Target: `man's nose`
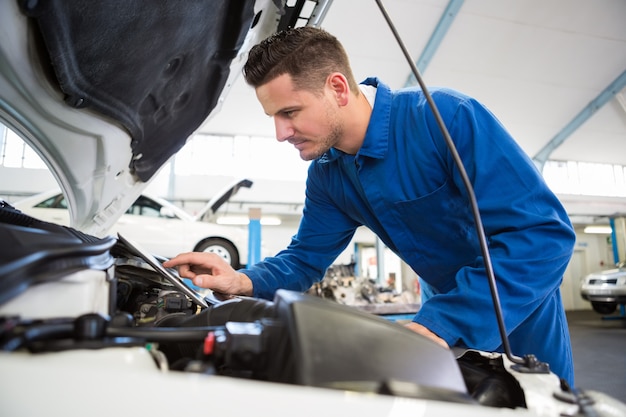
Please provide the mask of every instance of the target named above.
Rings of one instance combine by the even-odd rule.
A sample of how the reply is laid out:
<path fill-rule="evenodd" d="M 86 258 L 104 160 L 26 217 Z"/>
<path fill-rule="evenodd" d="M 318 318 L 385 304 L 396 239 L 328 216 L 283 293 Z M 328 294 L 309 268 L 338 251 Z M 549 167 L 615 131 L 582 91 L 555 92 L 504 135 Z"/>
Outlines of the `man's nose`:
<path fill-rule="evenodd" d="M 279 142 L 283 142 L 287 140 L 293 136 L 295 132 L 292 126 L 288 121 L 282 120 L 275 118 L 275 123 L 276 137 Z"/>

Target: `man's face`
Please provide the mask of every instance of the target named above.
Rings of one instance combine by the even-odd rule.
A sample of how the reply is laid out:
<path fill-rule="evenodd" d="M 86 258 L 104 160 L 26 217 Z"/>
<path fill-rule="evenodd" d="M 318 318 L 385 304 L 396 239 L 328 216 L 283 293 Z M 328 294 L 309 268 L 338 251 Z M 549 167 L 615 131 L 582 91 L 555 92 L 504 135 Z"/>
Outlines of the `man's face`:
<path fill-rule="evenodd" d="M 290 75 L 284 74 L 255 89 L 257 96 L 266 113 L 274 118 L 277 140 L 281 142 L 286 141 L 292 144 L 299 152 L 302 160 L 312 160 L 318 158 L 332 147 L 336 146 L 341 139 L 343 131 L 338 115 L 338 107 L 332 97 L 332 90 L 325 88 L 323 94 L 317 95 L 308 91 L 295 89 Z"/>

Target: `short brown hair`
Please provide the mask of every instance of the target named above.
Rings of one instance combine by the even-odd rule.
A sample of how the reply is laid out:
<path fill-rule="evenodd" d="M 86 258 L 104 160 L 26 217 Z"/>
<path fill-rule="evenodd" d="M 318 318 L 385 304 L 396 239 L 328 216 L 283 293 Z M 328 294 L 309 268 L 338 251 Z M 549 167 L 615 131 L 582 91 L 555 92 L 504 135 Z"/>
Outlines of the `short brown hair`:
<path fill-rule="evenodd" d="M 358 94 L 358 88 L 351 70 L 348 57 L 342 45 L 333 35 L 319 28 L 305 26 L 286 30 L 276 33 L 252 48 L 249 53 L 248 59 L 243 69 L 244 76 L 248 84 L 256 88 L 285 73 L 289 74 L 292 78 L 296 88 L 313 92 L 318 92 L 322 90 L 328 75 L 334 72 L 341 72 L 347 79 L 351 90 Z"/>

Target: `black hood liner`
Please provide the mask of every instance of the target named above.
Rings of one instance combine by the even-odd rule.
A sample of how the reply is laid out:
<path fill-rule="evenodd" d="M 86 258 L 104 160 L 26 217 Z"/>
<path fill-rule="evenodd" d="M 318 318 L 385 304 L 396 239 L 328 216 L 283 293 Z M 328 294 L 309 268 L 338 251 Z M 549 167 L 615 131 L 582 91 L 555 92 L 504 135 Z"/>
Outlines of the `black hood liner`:
<path fill-rule="evenodd" d="M 186 140 L 200 125 L 215 107 L 229 75 L 230 62 L 237 56 L 254 17 L 254 0 L 200 0 L 166 1 L 112 0 L 101 1 L 87 0 L 56 0 L 36 1 L 20 0 L 22 12 L 36 20 L 61 90 L 66 96 L 66 102 L 73 107 L 85 107 L 112 118 L 126 128 L 132 137 L 133 160 L 129 166 L 142 181 L 146 181 L 175 153 L 184 145 Z"/>

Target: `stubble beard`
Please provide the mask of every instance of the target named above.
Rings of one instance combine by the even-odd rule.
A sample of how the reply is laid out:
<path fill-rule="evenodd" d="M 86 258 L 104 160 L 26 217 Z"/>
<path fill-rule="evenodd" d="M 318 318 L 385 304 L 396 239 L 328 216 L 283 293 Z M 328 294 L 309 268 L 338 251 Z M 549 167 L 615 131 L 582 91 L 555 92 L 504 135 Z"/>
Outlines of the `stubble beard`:
<path fill-rule="evenodd" d="M 330 128 L 330 132 L 324 137 L 319 140 L 314 150 L 307 154 L 300 153 L 301 159 L 308 161 L 320 158 L 324 154 L 330 150 L 330 148 L 337 145 L 341 139 L 344 133 L 343 127 L 330 105 L 327 105 L 325 109 L 329 121 Z"/>
<path fill-rule="evenodd" d="M 339 125 L 333 124 L 330 133 L 319 141 L 315 149 L 307 153 L 300 152 L 300 156 L 302 160 L 309 161 L 317 159 L 330 150 L 330 148 L 337 144 L 342 135 L 342 130 Z"/>

